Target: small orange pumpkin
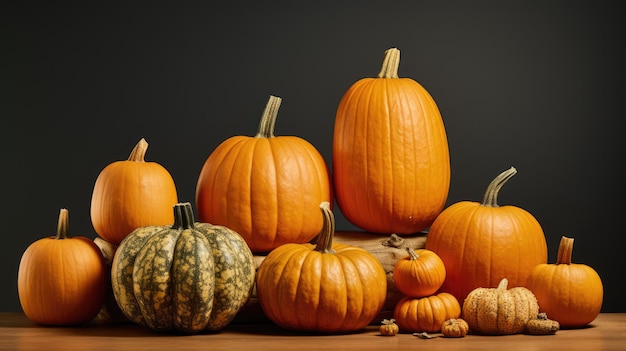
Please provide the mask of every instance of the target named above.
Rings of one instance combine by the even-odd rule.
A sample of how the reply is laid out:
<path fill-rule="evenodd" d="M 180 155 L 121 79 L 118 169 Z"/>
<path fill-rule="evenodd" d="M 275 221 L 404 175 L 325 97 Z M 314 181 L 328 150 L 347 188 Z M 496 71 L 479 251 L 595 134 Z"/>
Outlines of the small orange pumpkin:
<path fill-rule="evenodd" d="M 524 286 L 532 269 L 538 264 L 547 262 L 547 243 L 541 226 L 534 216 L 524 209 L 512 205 L 498 206 L 497 199 L 499 191 L 506 182 L 518 172 L 512 167 L 497 176 L 488 186 L 482 202 L 462 201 L 451 205 L 443 211 L 430 228 L 425 248 L 435 252 L 440 256 L 446 266 L 446 278 L 440 290 L 453 294 L 462 304 L 469 292 L 478 287 L 496 287 L 502 278 L 507 278 L 510 287 Z"/>
<path fill-rule="evenodd" d="M 572 255 L 574 239 L 563 236 L 559 244 L 557 259 L 555 264 L 539 264 L 532 271 L 527 282 L 527 287 L 536 295 L 540 310 L 548 315 L 550 319 L 558 321 L 561 327 L 568 328 L 573 328 L 585 326 L 594 320 L 600 312 L 603 300 L 603 285 L 600 277 L 596 271 L 587 265 L 572 263 Z"/>
<path fill-rule="evenodd" d="M 386 300 L 387 290 L 386 273 L 378 258 L 362 248 L 343 244 L 333 244 L 335 222 L 329 203 L 325 202 L 320 205 L 323 215 L 323 228 L 317 239 L 316 245 L 288 243 L 273 249 L 258 267 L 256 279 L 257 297 L 266 316 L 272 321 L 283 328 L 300 331 L 328 333 L 343 333 L 357 331 L 371 323 L 381 310 Z"/>
<path fill-rule="evenodd" d="M 171 174 L 161 164 L 154 162 L 146 162 L 144 158 L 148 147 L 147 141 L 143 137 L 136 145 L 127 160 L 113 162 L 105 167 L 98 175 L 93 190 L 90 213 L 93 226 L 97 234 L 105 240 L 118 246 L 126 236 L 137 228 L 150 225 L 162 225 L 173 224 L 174 218 L 171 209 L 178 201 L 177 190 Z"/>
<path fill-rule="evenodd" d="M 246 241 L 253 253 L 266 253 L 285 243 L 305 243 L 311 241 L 322 229 L 322 220 L 319 215 L 319 204 L 324 201 L 333 202 L 330 176 L 325 160 L 313 145 L 304 139 L 294 136 L 274 136 L 275 122 L 282 99 L 275 96 L 270 96 L 260 122 L 258 132 L 254 137 L 244 136 L 234 136 L 222 142 L 210 155 L 204 164 L 198 179 L 196 191 L 196 204 L 198 216 L 201 221 L 228 227 L 240 234 Z"/>
<path fill-rule="evenodd" d="M 409 247 L 405 247 L 409 255 L 397 261 L 394 266 L 393 273 L 393 279 L 395 287 L 402 293 L 407 296 L 414 297 L 422 297 L 434 294 L 441 286 L 445 280 L 446 272 L 444 264 L 440 257 L 432 251 L 425 249 L 419 249 L 415 250 Z"/>
<path fill-rule="evenodd" d="M 108 270 L 100 250 L 92 240 L 82 236 L 70 237 L 69 232 L 69 211 L 61 208 L 59 216 L 56 236 L 43 238 L 34 242 L 26 249 L 21 258 L 18 270 L 18 294 L 21 306 L 26 316 L 35 323 L 46 325 L 73 325 L 88 322 L 96 316 L 104 304 L 107 284 Z"/>
<path fill-rule="evenodd" d="M 386 51 L 379 77 L 361 79 L 352 84 L 342 97 L 336 112 L 332 156 L 334 186 L 338 205 L 347 220 L 363 230 L 376 233 L 395 233 L 399 235 L 416 233 L 428 228 L 444 207 L 448 194 L 450 179 L 450 166 L 447 136 L 440 112 L 434 100 L 427 90 L 413 79 L 398 77 L 400 51 L 396 48 L 391 48 Z"/>
<path fill-rule="evenodd" d="M 426 297 L 416 298 L 405 296 L 397 303 L 393 314 L 400 329 L 409 332 L 428 332 L 432 333 L 441 331 L 441 327 L 445 321 L 450 319 L 459 318 L 461 314 L 461 308 L 459 302 L 453 295 L 444 292 Z"/>

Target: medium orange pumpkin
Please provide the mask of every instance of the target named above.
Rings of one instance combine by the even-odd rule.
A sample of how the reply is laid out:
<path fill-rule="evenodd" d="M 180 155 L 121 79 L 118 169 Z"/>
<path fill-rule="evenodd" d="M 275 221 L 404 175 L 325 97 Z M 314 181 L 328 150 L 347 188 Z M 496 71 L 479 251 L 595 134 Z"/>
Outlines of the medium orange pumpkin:
<path fill-rule="evenodd" d="M 35 323 L 46 325 L 73 325 L 87 322 L 96 317 L 105 300 L 108 270 L 100 250 L 92 240 L 82 236 L 70 237 L 69 232 L 69 211 L 61 208 L 59 216 L 56 236 L 43 238 L 34 242 L 26 249 L 21 258 L 18 270 L 18 294 L 21 306 L 26 316 Z"/>
<path fill-rule="evenodd" d="M 282 99 L 271 95 L 262 116 L 256 137 L 234 136 L 222 142 L 210 155 L 203 166 L 197 182 L 196 195 L 197 212 L 200 221 L 229 227 L 240 234 L 254 253 L 265 253 L 285 243 L 306 243 L 313 239 L 322 229 L 322 220 L 319 215 L 319 204 L 324 201 L 332 202 L 331 182 L 328 168 L 324 159 L 314 146 L 304 139 L 294 136 L 274 136 L 274 126 Z"/>
<path fill-rule="evenodd" d="M 131 232 L 137 228 L 152 225 L 162 225 L 173 224 L 174 218 L 171 209 L 178 201 L 176 186 L 170 173 L 161 164 L 154 162 L 146 162 L 144 158 L 148 147 L 147 141 L 143 137 L 136 145 L 127 160 L 116 161 L 106 166 L 99 174 L 95 183 L 92 196 L 90 213 L 93 226 L 96 233 L 106 241 L 118 245 Z"/>
<path fill-rule="evenodd" d="M 316 245 L 288 243 L 272 250 L 259 266 L 256 278 L 257 297 L 266 316 L 272 321 L 283 328 L 300 331 L 330 333 L 342 333 L 360 330 L 373 321 L 384 305 L 387 293 L 387 280 L 385 271 L 379 260 L 369 252 L 359 247 L 342 244 L 333 244 L 335 222 L 329 203 L 325 202 L 320 205 L 323 215 L 323 228 L 316 240 Z"/>
<path fill-rule="evenodd" d="M 600 312 L 603 300 L 603 285 L 600 277 L 596 271 L 588 265 L 572 263 L 572 255 L 574 239 L 563 236 L 559 244 L 557 259 L 555 264 L 539 264 L 532 270 L 527 282 L 527 286 L 536 296 L 541 311 L 547 314 L 550 319 L 558 322 L 563 328 L 575 328 L 585 326 L 594 320 Z"/>
<path fill-rule="evenodd" d="M 461 314 L 461 308 L 459 302 L 453 295 L 444 292 L 426 297 L 416 298 L 405 296 L 397 303 L 393 314 L 400 329 L 409 332 L 430 332 L 432 333 L 441 331 L 441 327 L 446 320 L 459 318 Z"/>
<path fill-rule="evenodd" d="M 340 209 L 348 221 L 366 231 L 381 233 L 412 234 L 428 228 L 444 207 L 448 196 L 450 177 L 450 164 L 447 138 L 441 114 L 433 98 L 425 88 L 411 78 L 398 78 L 398 70 L 400 53 L 398 49 L 392 48 L 386 51 L 381 71 L 377 78 L 364 78 L 357 81 L 346 91 L 339 104 L 336 114 L 332 155 L 335 195 Z"/>
<path fill-rule="evenodd" d="M 393 273 L 393 279 L 395 287 L 402 293 L 407 296 L 414 297 L 422 297 L 431 295 L 437 292 L 445 280 L 446 272 L 444 263 L 438 255 L 432 251 L 425 249 L 419 249 L 415 250 L 409 247 L 405 247 L 409 255 L 397 261 L 394 266 Z"/>
<path fill-rule="evenodd" d="M 464 201 L 458 202 L 445 209 L 435 221 L 429 230 L 425 248 L 433 251 L 440 256 L 446 266 L 446 278 L 440 290 L 453 294 L 459 301 L 463 302 L 468 293 L 477 287 L 496 287 L 503 278 L 507 278 L 510 287 L 524 286 L 531 271 L 536 265 L 547 261 L 547 246 L 543 230 L 536 218 L 526 210 L 512 205 L 500 206 L 496 202 L 499 190 L 517 171 L 513 166 L 499 175 L 489 184 L 482 202 Z"/>

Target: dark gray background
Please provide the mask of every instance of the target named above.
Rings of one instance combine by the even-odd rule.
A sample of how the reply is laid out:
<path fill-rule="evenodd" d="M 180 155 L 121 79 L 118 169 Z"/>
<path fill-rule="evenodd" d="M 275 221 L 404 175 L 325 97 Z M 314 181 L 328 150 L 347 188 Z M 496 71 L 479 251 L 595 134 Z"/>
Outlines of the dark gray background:
<path fill-rule="evenodd" d="M 544 227 L 553 263 L 561 235 L 575 237 L 573 261 L 590 265 L 599 272 L 605 287 L 604 312 L 626 312 L 623 296 L 623 183 L 621 174 L 624 146 L 619 125 L 624 112 L 624 10 L 620 1 L 411 1 L 297 2 L 171 2 L 166 6 L 150 2 L 50 3 L 44 6 L 26 1 L 16 5 L 0 5 L 1 60 L 0 111 L 2 118 L 2 212 L 3 242 L 0 246 L 0 311 L 20 311 L 16 285 L 17 268 L 22 252 L 35 240 L 55 233 L 59 209 L 69 208 L 71 234 L 95 237 L 89 218 L 89 205 L 93 183 L 101 169 L 112 161 L 126 159 L 135 143 L 144 136 L 150 144 L 146 160 L 159 162 L 171 172 L 177 184 L 181 201 L 193 201 L 196 181 L 204 160 L 221 141 L 235 134 L 253 135 L 269 94 L 283 97 L 275 134 L 296 135 L 311 141 L 330 163 L 335 109 L 343 93 L 355 80 L 378 74 L 384 50 L 397 46 L 401 51 L 400 75 L 420 82 L 434 97 L 442 112 L 449 140 L 452 174 L 448 204 L 463 200 L 481 200 L 487 183 L 500 172 L 514 165 L 519 173 L 502 189 L 499 203 L 519 206 L 531 212 Z M 338 229 L 353 229 L 338 212 Z"/>

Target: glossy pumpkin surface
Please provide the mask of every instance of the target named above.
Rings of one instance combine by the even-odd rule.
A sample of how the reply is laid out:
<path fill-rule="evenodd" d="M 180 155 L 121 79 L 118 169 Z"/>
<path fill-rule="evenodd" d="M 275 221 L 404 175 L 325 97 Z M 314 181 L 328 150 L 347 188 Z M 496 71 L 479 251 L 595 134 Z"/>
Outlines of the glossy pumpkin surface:
<path fill-rule="evenodd" d="M 226 227 L 194 222 L 190 203 L 174 205 L 175 221 L 172 226 L 153 226 L 138 228 L 122 241 L 116 252 L 111 272 L 113 292 L 121 310 L 131 321 L 144 325 L 155 331 L 166 331 L 177 330 L 186 334 L 220 330 L 229 324 L 249 298 L 254 284 L 255 270 L 252 254 L 242 237 Z"/>
<path fill-rule="evenodd" d="M 539 264 L 532 270 L 526 286 L 536 295 L 541 311 L 547 314 L 550 319 L 555 320 L 564 328 L 573 328 L 585 326 L 594 320 L 600 313 L 603 301 L 603 286 L 601 278 L 595 270 L 588 265 L 577 263 L 572 263 L 572 256 L 574 239 L 562 236 L 559 248 L 556 263 L 552 264 Z"/>
<path fill-rule="evenodd" d="M 290 330 L 329 333 L 342 333 L 355 331 L 363 328 L 374 320 L 384 305 L 387 292 L 387 283 L 385 271 L 377 258 L 365 250 L 354 246 L 331 243 L 334 232 L 334 218 L 328 202 L 321 205 L 324 221 L 324 227 L 317 239 L 316 245 L 308 244 L 285 244 L 271 251 L 258 268 L 256 282 L 257 295 L 261 306 L 266 316 L 277 325 Z"/>
<path fill-rule="evenodd" d="M 35 323 L 46 325 L 71 325 L 84 323 L 90 321 L 97 315 L 105 300 L 108 270 L 99 249 L 94 242 L 86 237 L 69 235 L 69 210 L 61 209 L 59 216 L 56 236 L 39 239 L 30 245 L 23 254 L 18 269 L 18 294 L 21 306 L 26 316 Z"/>
<path fill-rule="evenodd" d="M 167 225 L 173 223 L 172 207 L 178 202 L 177 190 L 173 178 L 167 169 L 157 162 L 145 162 L 145 155 L 149 144 L 142 138 L 136 145 L 127 160 L 113 162 L 105 167 L 99 174 L 94 185 L 91 201 L 90 213 L 93 226 L 97 234 L 105 240 L 114 244 L 118 244 L 131 232 L 137 228 L 152 225 Z"/>
<path fill-rule="evenodd" d="M 547 261 L 547 245 L 542 227 L 533 215 L 524 209 L 513 205 L 499 206 L 497 200 L 499 190 L 517 171 L 512 167 L 495 178 L 487 188 L 483 202 L 463 201 L 453 204 L 444 210 L 435 221 L 429 231 L 425 248 L 433 251 L 439 255 L 446 267 L 446 278 L 440 290 L 454 295 L 459 301 L 463 301 L 469 292 L 478 287 L 496 287 L 502 278 L 507 278 L 510 287 L 525 286 L 529 274 L 536 265 Z"/>
<path fill-rule="evenodd" d="M 393 48 L 386 51 L 381 71 L 377 77 L 358 80 L 344 93 L 336 112 L 332 155 L 335 193 L 340 210 L 351 223 L 363 230 L 378 233 L 395 233 L 399 235 L 419 232 L 428 227 L 443 208 L 447 199 L 450 179 L 450 164 L 447 138 L 441 114 L 434 100 L 427 90 L 413 79 L 398 77 L 399 49 Z"/>
<path fill-rule="evenodd" d="M 425 297 L 417 298 L 406 296 L 399 300 L 394 310 L 394 317 L 401 330 L 409 332 L 428 332 L 432 333 L 441 331 L 442 324 L 447 320 L 461 317 L 461 308 L 459 302 L 453 295 L 445 292 Z"/>
<path fill-rule="evenodd" d="M 393 280 L 396 288 L 405 295 L 413 297 L 422 297 L 432 295 L 437 292 L 444 282 L 446 274 L 445 265 L 439 256 L 432 251 L 425 249 L 415 249 L 407 247 L 406 249 L 409 255 L 397 261 L 394 266 L 393 273 Z"/>
<path fill-rule="evenodd" d="M 271 95 L 263 114 L 258 132 L 254 137 L 240 135 L 229 138 L 220 144 L 210 155 L 203 165 L 196 187 L 196 203 L 200 221 L 227 226 L 240 234 L 254 253 L 266 253 L 285 243 L 306 243 L 313 239 L 322 229 L 322 220 L 319 215 L 319 204 L 324 201 L 333 202 L 332 198 L 331 181 L 326 163 L 322 156 L 313 145 L 304 139 L 296 136 L 274 136 L 275 122 L 282 99 Z"/>

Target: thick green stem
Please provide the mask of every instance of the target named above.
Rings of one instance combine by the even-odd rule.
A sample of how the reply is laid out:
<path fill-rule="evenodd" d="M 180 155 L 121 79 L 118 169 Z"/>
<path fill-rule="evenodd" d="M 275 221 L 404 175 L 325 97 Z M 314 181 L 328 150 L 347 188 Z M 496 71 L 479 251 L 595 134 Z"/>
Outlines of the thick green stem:
<path fill-rule="evenodd" d="M 378 78 L 399 78 L 398 73 L 399 66 L 400 60 L 400 51 L 396 48 L 391 48 L 386 50 L 381 69 L 378 75 Z"/>
<path fill-rule="evenodd" d="M 260 138 L 270 138 L 274 137 L 274 133 L 277 116 L 282 100 L 280 97 L 275 96 L 271 95 L 267 103 L 261 118 L 259 125 L 258 131 L 255 137 Z"/>
<path fill-rule="evenodd" d="M 184 230 L 185 229 L 190 229 L 195 227 L 194 222 L 194 215 L 192 207 L 188 201 L 184 203 L 179 203 L 174 206 L 174 224 L 172 225 L 172 229 Z"/>
<path fill-rule="evenodd" d="M 143 138 L 136 144 L 136 145 L 131 152 L 130 157 L 129 155 L 128 161 L 141 162 L 145 162 L 145 155 L 147 151 L 148 145 L 147 141 Z"/>
<path fill-rule="evenodd" d="M 494 179 L 488 186 L 483 199 L 482 205 L 490 207 L 498 207 L 497 200 L 498 194 L 503 185 L 512 177 L 517 173 L 516 169 L 512 166 L 511 168 L 503 172 Z"/>
<path fill-rule="evenodd" d="M 330 202 L 323 202 L 319 205 L 323 216 L 323 226 L 321 231 L 317 238 L 315 250 L 324 253 L 332 253 L 336 252 L 332 249 L 333 242 L 333 238 L 335 231 L 335 221 L 333 213 L 330 207 Z"/>
<path fill-rule="evenodd" d="M 69 211 L 64 208 L 60 210 L 57 227 L 56 239 L 65 239 L 70 238 L 69 231 Z"/>
<path fill-rule="evenodd" d="M 556 264 L 567 264 L 567 265 L 571 264 L 573 245 L 574 240 L 575 239 L 563 236 L 562 237 L 559 245 L 557 257 Z"/>

